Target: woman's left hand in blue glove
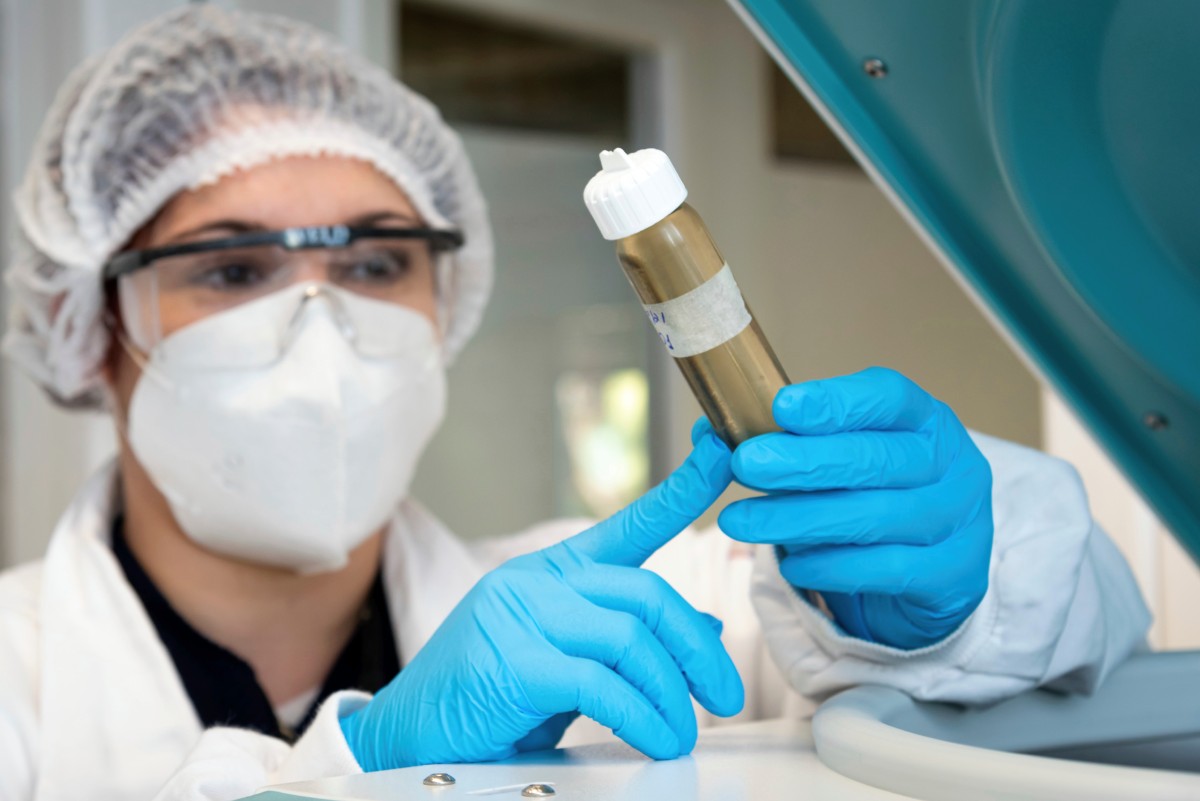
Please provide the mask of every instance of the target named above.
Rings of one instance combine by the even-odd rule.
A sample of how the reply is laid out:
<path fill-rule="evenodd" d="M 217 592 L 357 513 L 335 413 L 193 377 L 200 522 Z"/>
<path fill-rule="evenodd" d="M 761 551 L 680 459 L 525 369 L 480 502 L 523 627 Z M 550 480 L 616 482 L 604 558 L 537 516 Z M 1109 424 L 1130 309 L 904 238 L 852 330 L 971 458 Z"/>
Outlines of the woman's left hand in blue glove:
<path fill-rule="evenodd" d="M 783 577 L 798 590 L 819 592 L 840 626 L 852 636 L 908 650 L 935 644 L 956 630 L 972 613 L 986 593 L 993 530 L 990 467 L 952 411 L 904 376 L 884 368 L 872 368 L 854 375 L 793 385 L 782 389 L 774 400 L 773 416 L 784 432 L 763 435 L 744 442 L 734 453 L 733 471 L 740 483 L 769 494 L 731 504 L 719 517 L 719 527 L 736 540 L 776 545 Z"/>
<path fill-rule="evenodd" d="M 692 607 L 662 579 L 638 566 L 703 512 L 731 482 L 729 449 L 712 434 L 699 439 L 690 458 L 660 485 L 616 515 L 555 546 L 511 560 L 481 579 L 398 676 L 366 705 L 339 720 L 348 745 L 365 771 L 424 764 L 496 760 L 523 750 L 551 747 L 574 716 L 582 713 L 608 727 L 629 744 L 654 758 L 667 759 L 688 753 L 696 743 L 697 727 L 691 697 L 715 714 L 729 717 L 742 709 L 743 687 L 735 666 L 720 641 L 720 623 Z"/>

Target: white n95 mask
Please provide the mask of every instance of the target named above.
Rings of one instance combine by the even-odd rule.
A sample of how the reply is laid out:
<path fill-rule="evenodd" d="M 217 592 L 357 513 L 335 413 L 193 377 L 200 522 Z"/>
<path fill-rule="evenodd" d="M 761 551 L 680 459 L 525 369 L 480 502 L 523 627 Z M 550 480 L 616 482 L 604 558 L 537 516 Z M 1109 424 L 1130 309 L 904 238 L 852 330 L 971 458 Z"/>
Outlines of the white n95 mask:
<path fill-rule="evenodd" d="M 322 284 L 298 284 L 195 322 L 166 337 L 151 349 L 131 399 L 128 424 L 129 445 L 167 501 L 183 531 L 204 548 L 241 559 L 308 573 L 343 567 L 350 552 L 389 520 L 408 491 L 419 457 L 444 418 L 446 387 L 440 344 L 431 321 L 405 306 L 369 299 Z"/>

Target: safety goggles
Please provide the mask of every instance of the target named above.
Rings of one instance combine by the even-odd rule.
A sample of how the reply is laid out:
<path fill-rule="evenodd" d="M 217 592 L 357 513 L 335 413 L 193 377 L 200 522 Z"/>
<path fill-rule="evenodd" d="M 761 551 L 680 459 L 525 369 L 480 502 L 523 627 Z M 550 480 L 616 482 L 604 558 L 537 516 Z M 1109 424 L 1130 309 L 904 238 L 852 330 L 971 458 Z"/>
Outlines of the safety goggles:
<path fill-rule="evenodd" d="M 210 317 L 266 297 L 297 283 L 323 283 L 366 299 L 417 308 L 438 294 L 437 264 L 439 256 L 460 248 L 464 241 L 461 231 L 444 229 L 355 227 L 338 225 L 251 232 L 222 238 L 119 253 L 103 268 L 104 280 L 117 282 L 122 320 L 135 344 L 147 351 L 175 332 Z"/>

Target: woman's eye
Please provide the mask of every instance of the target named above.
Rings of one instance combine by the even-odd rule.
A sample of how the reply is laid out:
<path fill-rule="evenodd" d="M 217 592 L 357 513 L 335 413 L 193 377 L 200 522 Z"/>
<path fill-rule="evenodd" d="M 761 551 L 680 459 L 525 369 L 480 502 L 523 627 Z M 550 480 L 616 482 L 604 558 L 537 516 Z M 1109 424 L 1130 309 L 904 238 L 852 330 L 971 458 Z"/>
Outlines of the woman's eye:
<path fill-rule="evenodd" d="M 405 276 L 411 268 L 411 261 L 405 253 L 393 251 L 380 251 L 366 254 L 353 260 L 346 271 L 348 279 L 377 283 L 397 280 Z"/>
<path fill-rule="evenodd" d="M 196 283 L 212 289 L 240 289 L 252 287 L 261 282 L 264 278 L 262 270 L 248 263 L 236 262 L 213 265 L 202 270 L 195 276 Z"/>

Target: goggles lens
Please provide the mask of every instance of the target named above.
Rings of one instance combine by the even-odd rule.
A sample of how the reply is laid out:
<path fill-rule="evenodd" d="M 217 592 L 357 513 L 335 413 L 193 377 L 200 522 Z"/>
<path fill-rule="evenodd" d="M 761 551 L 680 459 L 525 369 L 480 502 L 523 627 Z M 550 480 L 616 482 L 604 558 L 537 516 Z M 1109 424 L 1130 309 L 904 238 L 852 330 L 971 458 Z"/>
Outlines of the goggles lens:
<path fill-rule="evenodd" d="M 275 242 L 239 246 L 245 236 L 202 243 L 195 251 L 154 256 L 146 265 L 118 274 L 118 294 L 123 322 L 134 343 L 147 353 L 169 336 L 199 322 L 272 295 L 298 284 L 320 284 L 360 298 L 428 312 L 438 301 L 438 264 L 445 248 L 422 236 L 375 236 L 360 234 L 337 246 L 307 245 L 298 248 Z"/>
<path fill-rule="evenodd" d="M 440 360 L 435 327 L 428 317 L 401 305 L 364 297 L 325 283 L 297 283 L 185 326 L 147 350 L 135 326 L 128 319 L 125 326 L 133 342 L 149 354 L 150 361 L 198 370 L 250 369 L 268 367 L 278 362 L 299 339 L 319 326 L 336 332 L 346 346 L 366 360 L 387 360 L 412 357 Z"/>

